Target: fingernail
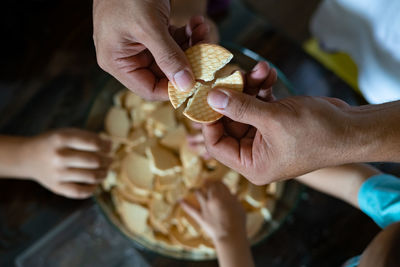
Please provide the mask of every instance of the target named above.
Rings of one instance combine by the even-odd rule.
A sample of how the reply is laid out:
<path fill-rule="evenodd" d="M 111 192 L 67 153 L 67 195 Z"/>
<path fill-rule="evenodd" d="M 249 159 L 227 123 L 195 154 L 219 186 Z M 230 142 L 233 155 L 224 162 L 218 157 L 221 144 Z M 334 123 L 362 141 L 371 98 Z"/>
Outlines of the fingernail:
<path fill-rule="evenodd" d="M 254 73 L 257 72 L 260 68 L 260 63 L 259 63 L 253 68 L 252 72 Z"/>
<path fill-rule="evenodd" d="M 205 20 L 204 16 L 200 16 L 201 23 L 204 23 L 205 21 Z"/>
<path fill-rule="evenodd" d="M 229 102 L 228 96 L 224 91 L 220 90 L 212 90 L 208 95 L 207 101 L 208 99 L 208 103 L 212 108 L 221 109 L 225 109 L 228 104 L 228 100 Z"/>
<path fill-rule="evenodd" d="M 188 70 L 182 70 L 180 71 L 174 75 L 174 78 L 175 84 L 180 91 L 187 91 L 193 87 L 194 81 L 194 80 L 191 74 Z"/>

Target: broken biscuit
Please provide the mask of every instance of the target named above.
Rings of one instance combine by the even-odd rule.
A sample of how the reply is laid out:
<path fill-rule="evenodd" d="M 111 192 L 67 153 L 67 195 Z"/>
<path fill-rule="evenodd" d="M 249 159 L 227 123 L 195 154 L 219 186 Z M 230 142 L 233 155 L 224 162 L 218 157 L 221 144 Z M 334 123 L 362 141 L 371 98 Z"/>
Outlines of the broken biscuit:
<path fill-rule="evenodd" d="M 176 88 L 174 86 L 170 81 L 168 85 L 168 92 L 170 100 L 174 108 L 178 108 L 188 99 L 189 99 L 183 114 L 192 120 L 201 123 L 208 123 L 216 121 L 223 116 L 223 115 L 215 111 L 208 105 L 207 98 L 209 91 L 215 87 L 222 87 L 242 91 L 243 89 L 243 78 L 239 70 L 226 77 L 218 77 L 215 81 L 215 74 L 222 68 L 232 59 L 233 55 L 224 48 L 216 45 L 200 44 L 190 48 L 185 52 L 188 58 L 193 70 L 195 78 L 197 81 L 192 89 L 186 92 L 182 92 Z M 219 75 L 224 74 L 221 71 Z"/>

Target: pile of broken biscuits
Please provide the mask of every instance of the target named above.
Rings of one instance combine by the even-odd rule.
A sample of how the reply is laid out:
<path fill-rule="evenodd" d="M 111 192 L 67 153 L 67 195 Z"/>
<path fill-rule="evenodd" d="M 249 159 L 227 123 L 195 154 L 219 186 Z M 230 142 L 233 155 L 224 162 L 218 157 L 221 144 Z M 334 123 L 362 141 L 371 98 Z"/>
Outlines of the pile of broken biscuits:
<path fill-rule="evenodd" d="M 106 115 L 103 137 L 112 141 L 113 162 L 107 177 L 102 186 L 102 190 L 111 196 L 114 208 L 121 221 L 133 238 L 139 237 L 154 245 L 160 246 L 168 250 L 181 251 L 212 255 L 216 254 L 209 238 L 200 227 L 180 206 L 179 202 L 182 198 L 196 206 L 194 190 L 200 188 L 205 180 L 221 180 L 244 206 L 247 217 L 247 233 L 250 240 L 257 235 L 265 223 L 272 220 L 272 215 L 276 202 L 283 190 L 283 183 L 274 183 L 263 186 L 255 186 L 235 172 L 213 159 L 205 159 L 192 150 L 186 140 L 187 136 L 199 133 L 198 128 L 193 126 L 192 120 L 204 122 L 214 121 L 220 117 L 212 112 L 198 112 L 193 108 L 200 96 L 215 86 L 223 85 L 233 89 L 242 90 L 244 81 L 236 65 L 226 65 L 232 57 L 228 50 L 225 54 L 226 60 L 210 71 L 211 75 L 201 77 L 191 92 L 185 93 L 178 92 L 170 83 L 169 92 L 173 107 L 167 102 L 147 102 L 125 88 L 114 96 L 114 103 Z M 203 72 L 194 67 L 196 79 Z M 200 54 L 198 50 L 194 51 L 188 53 Z M 210 54 L 209 50 L 201 52 Z M 192 57 L 188 56 L 190 62 Z"/>

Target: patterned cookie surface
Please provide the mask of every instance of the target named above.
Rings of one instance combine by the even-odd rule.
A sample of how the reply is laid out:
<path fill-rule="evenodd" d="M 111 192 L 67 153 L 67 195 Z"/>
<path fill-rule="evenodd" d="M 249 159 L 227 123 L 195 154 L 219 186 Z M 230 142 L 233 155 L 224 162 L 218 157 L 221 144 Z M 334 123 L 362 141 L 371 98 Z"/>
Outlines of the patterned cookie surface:
<path fill-rule="evenodd" d="M 218 88 L 216 87 L 225 88 L 236 90 L 241 92 L 242 90 L 243 92 L 243 83 L 244 85 L 243 77 L 240 71 L 235 71 L 234 73 L 229 76 L 222 78 L 218 78 L 213 85 L 212 88 Z"/>
<path fill-rule="evenodd" d="M 217 71 L 225 66 L 233 57 L 233 56 L 229 51 L 222 47 L 217 45 L 211 44 L 201 44 L 188 48 L 185 53 L 191 65 L 196 79 L 208 82 L 213 80 L 214 76 Z"/>
<path fill-rule="evenodd" d="M 215 111 L 208 105 L 207 98 L 208 93 L 210 90 L 212 88 L 206 85 L 201 85 L 198 89 L 194 94 L 194 96 L 189 100 L 185 110 L 184 110 L 183 114 L 193 121 L 201 123 L 206 123 L 213 122 L 221 118 L 223 115 Z"/>
<path fill-rule="evenodd" d="M 201 84 L 197 82 L 195 85 L 191 90 L 186 92 L 182 92 L 176 89 L 174 85 L 170 82 L 168 82 L 168 92 L 169 98 L 171 103 L 175 109 L 179 108 L 186 100 L 188 97 L 192 96 L 194 92 L 195 92 L 199 85 L 201 85 Z"/>
<path fill-rule="evenodd" d="M 202 123 L 207 123 L 216 121 L 223 115 L 215 111 L 208 105 L 207 99 L 208 93 L 212 88 L 219 87 L 242 91 L 244 82 L 240 71 L 236 71 L 229 76 L 225 77 L 229 72 L 218 72 L 232 59 L 233 55 L 226 49 L 217 45 L 209 44 L 200 44 L 190 48 L 185 52 L 192 67 L 195 77 L 197 81 L 194 87 L 188 92 L 182 92 L 175 88 L 173 84 L 169 82 L 168 87 L 168 92 L 170 100 L 174 108 L 178 108 L 189 98 L 190 98 L 183 113 L 185 116 L 194 121 Z M 216 78 L 216 73 L 222 74 L 222 77 L 220 76 Z"/>
<path fill-rule="evenodd" d="M 211 87 L 207 85 L 203 85 L 198 88 L 193 97 L 189 100 L 186 108 L 183 114 L 192 120 L 201 123 L 210 123 L 220 119 L 223 115 L 213 110 L 208 104 L 207 99 L 208 93 L 211 89 Z M 227 77 L 218 79 L 216 81 L 212 86 L 212 88 L 219 87 L 241 91 L 243 90 L 243 79 L 242 75 L 240 71 L 236 71 L 231 75 Z"/>

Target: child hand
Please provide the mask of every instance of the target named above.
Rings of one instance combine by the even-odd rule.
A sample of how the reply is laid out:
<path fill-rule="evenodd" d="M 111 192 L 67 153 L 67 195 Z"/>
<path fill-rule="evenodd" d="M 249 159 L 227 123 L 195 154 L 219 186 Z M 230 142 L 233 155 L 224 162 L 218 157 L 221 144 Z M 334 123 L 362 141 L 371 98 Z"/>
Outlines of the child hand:
<path fill-rule="evenodd" d="M 235 196 L 231 194 L 228 188 L 221 182 L 210 182 L 205 183 L 204 192 L 196 191 L 196 196 L 201 208 L 199 209 L 182 200 L 181 206 L 202 228 L 215 244 L 220 241 L 237 237 L 246 238 L 246 220 L 245 213 L 243 208 Z"/>
<path fill-rule="evenodd" d="M 60 195 L 71 198 L 86 198 L 92 195 L 97 185 L 106 177 L 108 168 L 111 162 L 111 158 L 107 154 L 110 150 L 111 144 L 107 141 L 103 140 L 96 134 L 87 131 L 75 129 L 62 129 L 37 136 L 28 141 L 24 151 L 24 161 L 23 165 L 26 175 L 32 177 L 36 181 L 53 192 Z"/>

